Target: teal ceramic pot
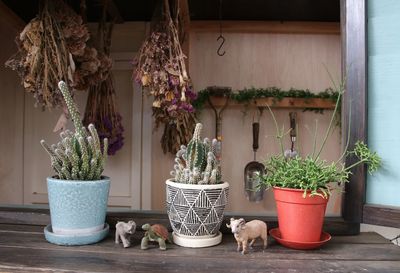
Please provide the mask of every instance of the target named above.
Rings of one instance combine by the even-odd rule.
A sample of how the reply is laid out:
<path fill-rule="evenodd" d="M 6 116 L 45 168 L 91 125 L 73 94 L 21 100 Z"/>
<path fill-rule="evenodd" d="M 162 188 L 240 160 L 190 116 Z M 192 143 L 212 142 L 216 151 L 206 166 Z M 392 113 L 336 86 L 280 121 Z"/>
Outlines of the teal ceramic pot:
<path fill-rule="evenodd" d="M 75 236 L 80 235 L 88 235 L 96 233 L 104 229 L 110 183 L 110 177 L 102 177 L 102 180 L 89 181 L 67 180 L 62 180 L 49 177 L 47 180 L 48 193 L 52 231 L 54 234 Z"/>

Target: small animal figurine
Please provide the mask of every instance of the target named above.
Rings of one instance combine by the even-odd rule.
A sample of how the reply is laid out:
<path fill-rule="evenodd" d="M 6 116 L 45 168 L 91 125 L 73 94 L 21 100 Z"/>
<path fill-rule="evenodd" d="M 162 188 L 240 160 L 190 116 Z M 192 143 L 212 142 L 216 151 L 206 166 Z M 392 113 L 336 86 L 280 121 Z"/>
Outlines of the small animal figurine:
<path fill-rule="evenodd" d="M 121 240 L 124 248 L 128 248 L 131 244 L 130 240 L 131 236 L 135 233 L 136 229 L 136 223 L 131 220 L 127 223 L 119 221 L 118 221 L 116 225 L 115 238 L 115 244 L 119 244 Z"/>
<path fill-rule="evenodd" d="M 259 237 L 263 240 L 263 249 L 267 248 L 267 226 L 265 222 L 258 220 L 253 220 L 247 223 L 245 221 L 243 218 L 238 219 L 230 218 L 230 224 L 225 225 L 231 229 L 237 242 L 237 251 L 239 252 L 242 246 L 242 254 L 246 254 L 248 251 L 248 240 L 251 240 L 249 246 L 251 249 L 256 239 Z"/>
<path fill-rule="evenodd" d="M 144 224 L 142 227 L 143 230 L 146 231 L 144 237 L 142 238 L 141 245 L 141 249 L 146 250 L 144 249 L 148 249 L 148 242 L 151 241 L 158 242 L 160 250 L 166 250 L 166 240 L 170 241 L 168 231 L 166 227 L 160 224 L 155 224 L 151 226 L 150 224 Z"/>

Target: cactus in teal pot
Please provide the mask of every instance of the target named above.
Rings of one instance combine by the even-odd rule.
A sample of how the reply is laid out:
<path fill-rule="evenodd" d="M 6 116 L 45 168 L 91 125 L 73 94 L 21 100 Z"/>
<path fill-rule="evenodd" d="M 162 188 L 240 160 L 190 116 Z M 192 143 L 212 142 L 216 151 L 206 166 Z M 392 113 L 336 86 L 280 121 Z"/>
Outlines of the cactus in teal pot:
<path fill-rule="evenodd" d="M 197 123 L 195 129 L 193 136 L 187 146 L 182 145 L 180 149 L 176 154 L 174 169 L 170 174 L 175 178 L 175 182 L 190 184 L 216 184 L 221 183 L 220 151 L 220 143 L 215 138 L 211 142 L 207 137 L 203 140 L 201 139 L 202 123 Z"/>
<path fill-rule="evenodd" d="M 67 107 L 75 128 L 75 133 L 67 130 L 60 133 L 61 141 L 50 146 L 42 139 L 40 143 L 50 156 L 51 164 L 59 179 L 72 180 L 100 180 L 107 159 L 108 139 L 104 138 L 102 146 L 97 131 L 93 124 L 90 124 L 87 129 L 83 125 L 76 105 L 72 98 L 65 82 L 59 81 L 59 87 L 66 103 Z"/>

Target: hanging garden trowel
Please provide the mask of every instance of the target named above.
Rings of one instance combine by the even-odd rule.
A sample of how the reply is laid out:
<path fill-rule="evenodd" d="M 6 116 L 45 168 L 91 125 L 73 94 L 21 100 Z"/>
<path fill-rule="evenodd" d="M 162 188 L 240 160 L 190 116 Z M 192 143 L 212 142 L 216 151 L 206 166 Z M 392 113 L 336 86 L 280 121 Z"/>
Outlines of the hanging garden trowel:
<path fill-rule="evenodd" d="M 254 161 L 249 162 L 246 166 L 244 172 L 245 185 L 244 187 L 247 198 L 250 202 L 260 202 L 263 198 L 265 187 L 263 186 L 260 187 L 260 177 L 264 174 L 265 170 L 265 166 L 261 163 L 256 160 L 256 153 L 259 147 L 259 129 L 260 125 L 259 122 L 253 122 L 252 126 L 253 134 L 253 141 Z"/>
<path fill-rule="evenodd" d="M 296 140 L 296 135 L 297 137 L 296 130 L 296 125 L 297 113 L 295 112 L 291 112 L 289 113 L 290 123 L 291 131 L 290 129 L 291 148 L 286 150 L 285 149 L 284 156 L 287 158 L 293 158 L 297 156 L 298 154 L 296 150 L 294 148 Z"/>

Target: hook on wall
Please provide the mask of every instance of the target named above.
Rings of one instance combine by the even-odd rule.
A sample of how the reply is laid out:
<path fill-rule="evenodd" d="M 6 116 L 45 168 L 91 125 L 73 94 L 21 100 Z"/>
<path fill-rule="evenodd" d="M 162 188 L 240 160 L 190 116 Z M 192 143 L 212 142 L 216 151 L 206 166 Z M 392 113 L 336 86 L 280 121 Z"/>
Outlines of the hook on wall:
<path fill-rule="evenodd" d="M 222 35 L 221 33 L 217 39 L 217 41 L 222 40 L 221 44 L 220 45 L 217 50 L 217 54 L 220 56 L 226 55 L 225 54 L 226 52 L 225 51 L 221 52 L 221 50 L 225 42 L 225 38 Z"/>

